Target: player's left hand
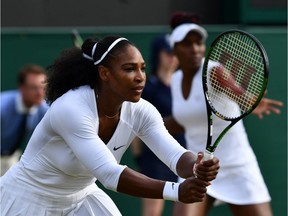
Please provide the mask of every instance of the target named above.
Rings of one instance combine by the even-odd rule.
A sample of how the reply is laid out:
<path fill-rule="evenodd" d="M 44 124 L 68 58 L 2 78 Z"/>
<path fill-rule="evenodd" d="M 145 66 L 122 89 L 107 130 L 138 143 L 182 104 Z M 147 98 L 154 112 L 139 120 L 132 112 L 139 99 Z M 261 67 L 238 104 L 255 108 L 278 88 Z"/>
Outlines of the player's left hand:
<path fill-rule="evenodd" d="M 254 109 L 252 113 L 258 116 L 259 119 L 262 119 L 264 115 L 270 115 L 271 113 L 272 112 L 276 114 L 280 114 L 281 112 L 279 108 L 283 106 L 283 103 L 280 101 L 274 100 L 267 98 L 263 97 L 260 102 L 256 108 Z M 266 93 L 265 94 L 266 96 Z"/>

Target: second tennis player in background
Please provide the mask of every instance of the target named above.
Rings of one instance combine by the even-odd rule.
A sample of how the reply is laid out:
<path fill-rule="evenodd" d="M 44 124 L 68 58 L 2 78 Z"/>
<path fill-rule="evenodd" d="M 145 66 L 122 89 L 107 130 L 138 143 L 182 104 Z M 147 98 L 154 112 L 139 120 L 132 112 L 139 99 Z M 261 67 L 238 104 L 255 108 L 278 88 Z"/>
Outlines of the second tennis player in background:
<path fill-rule="evenodd" d="M 195 153 L 206 148 L 207 134 L 207 116 L 206 107 L 202 84 L 202 70 L 204 59 L 205 49 L 205 41 L 208 35 L 205 29 L 199 25 L 199 15 L 182 12 L 177 12 L 172 17 L 170 22 L 172 30 L 170 38 L 170 44 L 179 61 L 180 69 L 173 74 L 171 87 L 172 91 L 173 116 L 165 119 L 166 126 L 171 133 L 185 131 L 186 144 L 188 149 Z M 207 194 L 203 202 L 192 204 L 175 203 L 174 216 L 202 216 L 207 215 L 209 211 L 217 201 L 226 202 L 235 216 L 271 216 L 272 214 L 270 203 L 271 198 L 262 176 L 254 153 L 249 143 L 247 135 L 242 121 L 240 121 L 228 131 L 221 141 L 215 152 L 215 156 L 220 157 L 221 167 L 217 178 L 212 185 L 207 188 Z M 271 112 L 280 113 L 280 111 L 277 107 L 282 105 L 281 102 L 263 98 L 258 106 L 253 112 L 260 117 Z M 214 136 L 218 137 L 219 133 L 230 123 L 219 118 L 214 120 L 213 131 Z"/>

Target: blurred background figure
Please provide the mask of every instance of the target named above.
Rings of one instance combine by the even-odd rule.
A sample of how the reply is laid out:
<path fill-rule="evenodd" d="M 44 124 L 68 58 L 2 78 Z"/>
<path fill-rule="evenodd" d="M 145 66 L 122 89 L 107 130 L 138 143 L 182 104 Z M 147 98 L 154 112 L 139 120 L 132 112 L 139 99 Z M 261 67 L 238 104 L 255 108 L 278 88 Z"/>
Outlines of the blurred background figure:
<path fill-rule="evenodd" d="M 173 54 L 168 42 L 168 35 L 164 34 L 160 34 L 153 39 L 151 45 L 150 61 L 152 70 L 143 92 L 142 97 L 152 103 L 159 111 L 163 117 L 171 115 L 172 103 L 170 84 L 172 75 L 178 66 L 178 60 Z M 177 181 L 177 176 L 161 161 L 153 153 L 146 145 L 142 143 L 140 139 L 136 138 L 133 142 L 132 147 L 133 153 L 141 172 L 146 175 L 153 178 L 169 181 Z M 142 216 L 158 216 L 162 215 L 165 202 L 165 200 L 159 199 L 148 199 L 144 198 L 142 201 Z M 185 146 L 185 140 L 183 134 L 178 134 L 174 136 L 182 146 Z"/>
<path fill-rule="evenodd" d="M 170 43 L 174 53 L 179 61 L 179 69 L 173 74 L 171 83 L 173 116 L 165 119 L 166 126 L 171 133 L 178 129 L 177 132 L 185 130 L 185 136 L 187 143 L 187 148 L 194 153 L 205 149 L 207 138 L 207 115 L 202 83 L 202 71 L 206 49 L 206 39 L 208 35 L 206 30 L 200 24 L 200 16 L 197 14 L 180 11 L 174 13 L 171 18 L 170 24 L 172 31 L 170 38 Z M 272 212 L 270 204 L 270 195 L 259 167 L 257 159 L 249 142 L 243 121 L 239 121 L 226 133 L 214 154 L 220 159 L 220 170 L 216 180 L 207 189 L 207 193 L 203 202 L 193 204 L 175 203 L 174 216 L 203 216 L 207 215 L 211 208 L 220 201 L 228 204 L 231 211 L 234 216 L 272 216 Z M 260 118 L 271 113 L 280 114 L 280 108 L 283 102 L 272 100 L 267 98 L 263 98 L 253 113 Z M 230 123 L 219 118 L 215 117 L 213 123 L 214 138 L 219 136 L 220 132 Z"/>
<path fill-rule="evenodd" d="M 9 90 L 1 92 L 1 176 L 14 164 L 18 161 L 20 156 L 26 145 L 26 141 L 31 136 L 33 131 L 44 115 L 48 108 L 47 104 L 44 100 L 45 90 L 46 74 L 45 69 L 38 65 L 34 64 L 29 64 L 22 67 L 18 75 L 18 90 Z"/>

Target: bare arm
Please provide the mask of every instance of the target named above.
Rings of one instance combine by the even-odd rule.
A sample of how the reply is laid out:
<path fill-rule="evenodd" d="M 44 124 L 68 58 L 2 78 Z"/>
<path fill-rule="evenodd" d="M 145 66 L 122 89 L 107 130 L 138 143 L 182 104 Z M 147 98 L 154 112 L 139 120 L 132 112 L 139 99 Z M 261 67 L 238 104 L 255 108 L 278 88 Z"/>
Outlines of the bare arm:
<path fill-rule="evenodd" d="M 117 189 L 117 191 L 123 193 L 128 194 L 134 196 L 146 198 L 152 198 L 161 199 L 163 198 L 162 194 L 165 182 L 165 181 L 158 180 L 150 178 L 129 168 L 125 168 L 120 177 Z"/>
<path fill-rule="evenodd" d="M 198 178 L 200 178 L 206 181 L 211 181 L 216 178 L 219 168 L 219 160 L 216 158 L 210 159 L 212 160 L 202 161 L 203 156 L 202 152 L 198 153 L 197 158 L 197 160 L 194 154 L 191 152 L 185 152 L 180 158 L 176 167 L 178 175 L 183 178 L 194 177 L 196 173 Z"/>
<path fill-rule="evenodd" d="M 196 167 L 193 173 L 193 168 L 195 161 L 195 157 L 191 152 L 187 152 L 180 158 L 178 163 L 177 168 L 183 177 L 188 177 L 185 181 L 179 185 L 178 196 L 179 201 L 186 203 L 190 203 L 202 201 L 206 192 L 206 187 L 210 185 L 210 181 L 216 178 L 218 172 L 219 166 L 219 162 L 217 158 L 203 162 L 202 163 L 203 154 L 199 154 L 196 160 Z M 119 180 L 117 191 L 123 193 L 128 194 L 133 196 L 158 199 L 163 199 L 163 192 L 165 181 L 153 179 L 148 177 L 129 168 L 125 168 L 121 174 Z M 197 176 L 197 178 L 194 177 L 194 172 Z"/>
<path fill-rule="evenodd" d="M 135 137 L 130 146 L 131 146 L 131 150 L 134 157 L 139 157 L 142 153 L 142 144 L 140 138 L 136 137 Z"/>
<path fill-rule="evenodd" d="M 163 118 L 165 126 L 171 135 L 172 134 L 177 134 L 184 133 L 185 131 L 183 127 L 175 120 L 173 116 L 168 116 Z"/>
<path fill-rule="evenodd" d="M 271 113 L 272 112 L 276 114 L 280 114 L 281 112 L 279 108 L 283 106 L 283 103 L 280 101 L 274 100 L 267 98 L 262 98 L 262 99 L 258 105 L 253 111 L 252 113 L 258 116 L 259 119 L 262 119 L 264 115 L 270 115 Z"/>
<path fill-rule="evenodd" d="M 123 193 L 128 194 L 133 196 L 149 198 L 158 199 L 163 199 L 163 193 L 164 187 L 166 182 L 160 180 L 152 179 L 135 171 L 127 167 L 122 173 L 119 180 L 117 191 Z M 210 183 L 206 181 L 202 180 L 198 178 L 189 178 L 182 183 L 181 183 L 177 192 L 178 194 L 178 200 L 185 203 L 190 203 L 203 201 L 203 199 L 207 190 L 206 188 Z"/>

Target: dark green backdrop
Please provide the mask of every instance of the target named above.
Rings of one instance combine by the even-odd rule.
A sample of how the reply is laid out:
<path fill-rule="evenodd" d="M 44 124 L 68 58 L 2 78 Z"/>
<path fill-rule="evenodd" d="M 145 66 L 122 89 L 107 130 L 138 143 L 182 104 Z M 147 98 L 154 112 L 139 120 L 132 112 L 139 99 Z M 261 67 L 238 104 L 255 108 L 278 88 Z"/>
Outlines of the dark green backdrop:
<path fill-rule="evenodd" d="M 245 119 L 245 123 L 250 140 L 259 162 L 264 177 L 272 197 L 272 205 L 275 216 L 280 216 L 287 215 L 287 107 L 287 29 L 283 27 L 275 28 L 270 27 L 264 28 L 259 28 L 255 26 L 243 29 L 255 35 L 263 44 L 266 49 L 270 62 L 270 74 L 268 88 L 268 97 L 280 100 L 284 102 L 281 115 L 272 115 L 260 120 L 254 116 L 250 116 Z M 45 67 L 49 65 L 53 60 L 62 50 L 72 46 L 72 42 L 70 33 L 72 29 L 7 29 L 3 28 L 1 35 L 1 90 L 11 89 L 16 87 L 16 75 L 19 67 L 27 63 L 36 63 Z M 108 34 L 117 34 L 126 37 L 135 43 L 143 53 L 144 59 L 147 61 L 149 73 L 149 48 L 151 39 L 159 33 L 169 30 L 165 27 L 119 28 L 108 28 L 80 29 L 80 33 L 85 37 L 96 35 L 101 37 Z M 140 199 L 108 191 L 107 192 L 115 201 L 119 208 L 125 216 L 140 215 Z M 212 40 L 221 32 L 236 26 L 206 26 L 209 33 L 207 44 L 209 46 Z M 217 215 L 226 216 L 231 215 L 225 205 L 214 209 L 208 216 Z M 121 162 L 137 169 L 132 158 L 130 151 L 127 151 Z M 171 202 L 167 202 L 164 215 L 170 215 L 171 207 Z"/>

